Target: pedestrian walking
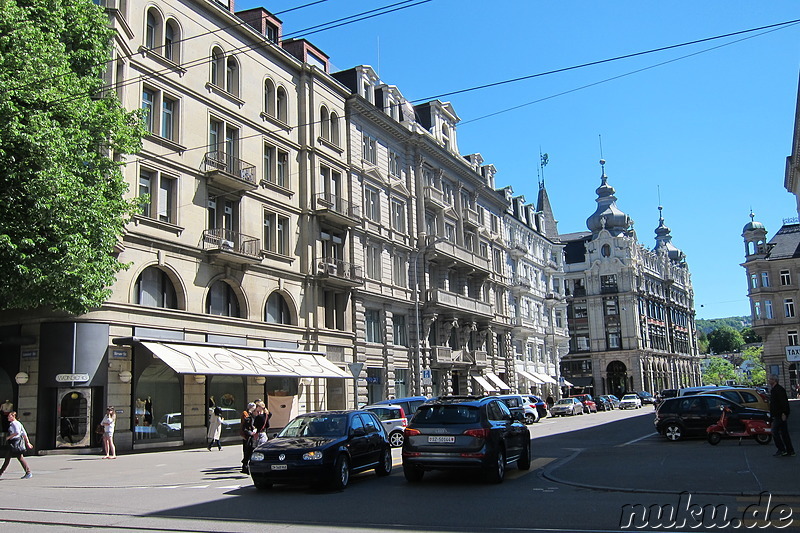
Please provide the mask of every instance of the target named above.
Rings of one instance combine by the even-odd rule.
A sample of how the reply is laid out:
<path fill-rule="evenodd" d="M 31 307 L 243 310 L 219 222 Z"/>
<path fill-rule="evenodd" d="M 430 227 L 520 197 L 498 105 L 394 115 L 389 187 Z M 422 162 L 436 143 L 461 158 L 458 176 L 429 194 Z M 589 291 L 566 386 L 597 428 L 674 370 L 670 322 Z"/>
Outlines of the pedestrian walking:
<path fill-rule="evenodd" d="M 207 448 L 210 452 L 212 445 L 217 445 L 219 452 L 222 448 L 220 441 L 223 420 L 221 407 L 213 407 L 213 413 L 209 419 L 208 434 L 209 443 Z"/>
<path fill-rule="evenodd" d="M 241 421 L 240 436 L 242 439 L 243 450 L 242 467 L 241 472 L 245 474 L 249 474 L 249 462 L 253 449 L 251 442 L 254 430 L 252 414 L 256 406 L 256 404 L 252 402 L 248 404 L 247 409 L 242 412 Z"/>
<path fill-rule="evenodd" d="M 254 448 L 265 443 L 268 439 L 266 431 L 269 427 L 269 419 L 271 415 L 267 409 L 265 403 L 259 399 L 255 401 L 256 406 L 253 413 L 253 427 L 254 431 L 252 444 Z"/>
<path fill-rule="evenodd" d="M 789 402 L 786 390 L 778 383 L 778 376 L 774 374 L 769 376 L 769 384 L 771 389 L 770 400 L 770 412 L 772 419 L 772 430 L 773 436 L 777 449 L 775 456 L 796 456 L 788 430 L 788 419 L 790 412 Z"/>
<path fill-rule="evenodd" d="M 33 448 L 23 425 L 16 418 L 16 411 L 10 411 L 7 416 L 9 424 L 8 436 L 6 438 L 8 446 L 3 464 L 0 468 L 0 477 L 4 473 L 12 457 L 16 457 L 25 471 L 21 479 L 30 479 L 32 475 L 30 468 L 24 457 L 25 450 Z"/>
<path fill-rule="evenodd" d="M 104 459 L 116 459 L 115 445 L 113 440 L 116 420 L 116 413 L 113 406 L 109 406 L 103 419 L 100 424 L 103 428 L 103 446 L 105 454 Z"/>

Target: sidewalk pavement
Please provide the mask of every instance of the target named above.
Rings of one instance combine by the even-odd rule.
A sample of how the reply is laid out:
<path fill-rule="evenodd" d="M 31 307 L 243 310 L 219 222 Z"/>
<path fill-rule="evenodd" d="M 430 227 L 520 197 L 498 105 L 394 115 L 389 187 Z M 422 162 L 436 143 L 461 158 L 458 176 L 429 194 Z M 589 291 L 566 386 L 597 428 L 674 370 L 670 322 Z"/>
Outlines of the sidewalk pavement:
<path fill-rule="evenodd" d="M 543 472 L 544 477 L 555 482 L 588 488 L 617 491 L 710 494 L 741 496 L 751 496 L 766 492 L 779 496 L 800 496 L 800 402 L 792 401 L 793 414 L 789 421 L 790 435 L 798 455 L 794 457 L 775 457 L 776 448 L 774 441 L 762 446 L 753 439 L 725 439 L 715 447 L 703 439 L 689 439 L 673 443 L 654 433 L 651 437 L 609 448 L 595 448 L 575 449 L 571 456 L 551 464 Z"/>

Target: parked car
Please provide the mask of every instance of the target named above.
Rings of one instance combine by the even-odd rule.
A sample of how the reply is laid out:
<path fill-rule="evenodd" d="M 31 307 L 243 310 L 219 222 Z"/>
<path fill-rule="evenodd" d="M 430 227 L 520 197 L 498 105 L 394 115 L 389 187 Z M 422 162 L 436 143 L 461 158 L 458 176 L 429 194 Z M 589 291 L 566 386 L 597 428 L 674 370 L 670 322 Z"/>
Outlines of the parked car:
<path fill-rule="evenodd" d="M 617 396 L 613 395 L 606 395 L 606 396 L 610 401 L 611 402 L 614 409 L 618 409 L 619 407 L 620 400 Z"/>
<path fill-rule="evenodd" d="M 720 407 L 728 407 L 731 411 L 729 421 L 729 427 L 734 428 L 741 424 L 740 420 L 747 419 L 769 420 L 769 413 L 765 411 L 746 407 L 721 396 L 708 394 L 699 394 L 665 399 L 659 406 L 656 412 L 655 422 L 656 430 L 669 440 L 676 441 L 688 437 L 706 437 L 706 429 L 720 419 Z"/>
<path fill-rule="evenodd" d="M 609 398 L 604 395 L 602 395 L 595 398 L 595 401 L 598 411 L 609 411 L 613 410 L 613 406 Z"/>
<path fill-rule="evenodd" d="M 547 404 L 544 399 L 539 396 L 531 394 L 529 397 L 531 401 L 535 406 L 539 415 L 539 419 L 546 418 L 548 415 L 548 408 Z"/>
<path fill-rule="evenodd" d="M 479 469 L 488 482 L 499 483 L 503 481 L 506 468 L 509 464 L 515 464 L 519 469 L 529 470 L 531 462 L 530 454 L 531 440 L 529 429 L 522 423 L 523 413 L 512 414 L 506 404 L 496 397 L 452 396 L 438 398 L 421 406 L 405 430 L 406 437 L 402 452 L 403 469 L 405 477 L 409 482 L 419 482 L 423 477 L 426 470 Z"/>
<path fill-rule="evenodd" d="M 687 387 L 678 389 L 678 396 L 686 396 L 699 394 L 705 392 L 712 392 L 716 390 L 720 389 L 720 387 L 716 385 L 702 385 L 704 386 L 691 387 Z"/>
<path fill-rule="evenodd" d="M 619 404 L 619 409 L 637 409 L 642 407 L 642 403 L 638 395 L 634 393 L 624 395 Z"/>
<path fill-rule="evenodd" d="M 530 400 L 528 396 L 518 395 L 500 395 L 496 397 L 506 404 L 513 413 L 520 409 L 524 417 L 525 424 L 529 425 L 539 421 L 539 415 L 534 405 Z"/>
<path fill-rule="evenodd" d="M 366 406 L 362 409 L 368 411 L 376 415 L 381 422 L 388 436 L 389 441 L 392 447 L 401 447 L 404 440 L 404 431 L 408 424 L 408 420 L 403 407 L 398 405 L 386 404 Z"/>
<path fill-rule="evenodd" d="M 656 394 L 654 406 L 656 409 L 665 399 L 679 396 L 678 395 L 678 389 L 665 389 Z"/>
<path fill-rule="evenodd" d="M 642 405 L 649 404 L 654 404 L 655 400 L 654 396 L 650 392 L 644 391 L 635 392 L 641 401 Z"/>
<path fill-rule="evenodd" d="M 351 474 L 373 469 L 378 477 L 388 476 L 392 469 L 391 445 L 380 421 L 372 412 L 361 410 L 348 411 L 326 411 L 303 414 L 290 421 L 275 437 L 253 451 L 249 464 L 250 474 L 257 489 L 267 489 L 276 483 L 324 484 L 335 490 L 343 490 L 349 483 Z"/>
<path fill-rule="evenodd" d="M 585 413 L 589 414 L 593 412 L 597 413 L 597 407 L 592 396 L 589 394 L 581 394 L 577 395 L 573 395 L 572 397 L 577 398 L 583 404 Z"/>
<path fill-rule="evenodd" d="M 733 387 L 731 388 L 719 388 L 712 391 L 703 392 L 700 394 L 715 394 L 726 398 L 743 406 L 769 411 L 769 403 L 766 395 L 759 393 L 756 389 L 748 388 Z"/>
<path fill-rule="evenodd" d="M 402 407 L 408 420 L 412 418 L 418 407 L 430 399 L 424 396 L 415 396 L 413 397 L 407 397 L 383 400 L 384 401 L 375 402 L 374 405 L 386 405 L 384 404 L 398 405 Z"/>
<path fill-rule="evenodd" d="M 576 414 L 583 414 L 584 410 L 583 404 L 576 397 L 571 397 L 567 398 L 563 398 L 556 401 L 550 411 L 553 417 L 562 416 L 572 416 Z"/>

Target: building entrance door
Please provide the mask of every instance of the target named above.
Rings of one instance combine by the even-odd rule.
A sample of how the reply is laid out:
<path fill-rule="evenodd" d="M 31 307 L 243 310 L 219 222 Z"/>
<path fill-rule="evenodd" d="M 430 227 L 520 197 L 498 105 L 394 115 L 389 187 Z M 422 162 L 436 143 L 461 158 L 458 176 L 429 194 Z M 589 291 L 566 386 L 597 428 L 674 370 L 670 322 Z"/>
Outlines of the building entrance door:
<path fill-rule="evenodd" d="M 91 435 L 91 420 L 92 392 L 90 388 L 62 388 L 58 391 L 56 441 L 56 447 L 62 448 L 67 447 L 90 447 Z"/>

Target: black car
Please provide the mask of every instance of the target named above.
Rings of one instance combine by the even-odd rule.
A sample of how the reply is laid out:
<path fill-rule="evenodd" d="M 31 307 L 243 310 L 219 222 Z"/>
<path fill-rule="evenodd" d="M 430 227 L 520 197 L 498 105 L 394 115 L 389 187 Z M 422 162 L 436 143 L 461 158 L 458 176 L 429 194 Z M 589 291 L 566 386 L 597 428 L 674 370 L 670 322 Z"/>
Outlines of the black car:
<path fill-rule="evenodd" d="M 309 413 L 294 418 L 271 440 L 255 449 L 251 457 L 249 466 L 254 485 L 259 489 L 267 489 L 276 483 L 324 484 L 335 490 L 342 490 L 348 485 L 351 474 L 371 469 L 379 476 L 388 476 L 392 469 L 391 447 L 384 429 L 378 418 L 371 412 L 360 410 L 356 411 L 329 411 Z"/>
<path fill-rule="evenodd" d="M 531 461 L 530 457 L 531 435 L 523 420 L 522 412 L 514 415 L 506 405 L 496 397 L 453 396 L 443 397 L 420 406 L 405 431 L 405 440 L 402 450 L 403 469 L 405 477 L 410 483 L 422 480 L 425 470 L 480 469 L 488 482 L 498 483 L 503 481 L 507 465 L 516 462 L 518 469 L 529 470 Z"/>
<path fill-rule="evenodd" d="M 634 393 L 640 398 L 642 404 L 654 404 L 655 400 L 654 396 L 649 392 L 645 391 L 638 391 Z"/>
<path fill-rule="evenodd" d="M 718 421 L 720 417 L 720 408 L 724 406 L 731 408 L 729 423 L 732 428 L 741 425 L 739 421 L 745 419 L 754 419 L 769 420 L 769 413 L 762 410 L 745 407 L 720 396 L 708 395 L 684 396 L 664 399 L 657 408 L 655 421 L 656 431 L 670 440 L 675 441 L 688 437 L 705 437 L 707 428 Z"/>
<path fill-rule="evenodd" d="M 613 404 L 611 400 L 608 396 L 602 395 L 595 398 L 596 407 L 598 411 L 610 411 L 614 409 Z"/>
<path fill-rule="evenodd" d="M 531 394 L 529 396 L 534 404 L 536 408 L 540 418 L 541 419 L 547 418 L 548 414 L 548 407 L 545 401 L 540 397 L 536 395 Z"/>

